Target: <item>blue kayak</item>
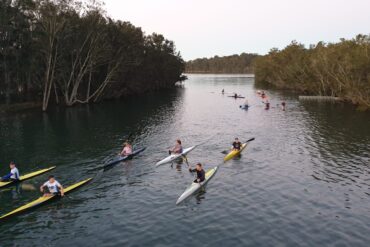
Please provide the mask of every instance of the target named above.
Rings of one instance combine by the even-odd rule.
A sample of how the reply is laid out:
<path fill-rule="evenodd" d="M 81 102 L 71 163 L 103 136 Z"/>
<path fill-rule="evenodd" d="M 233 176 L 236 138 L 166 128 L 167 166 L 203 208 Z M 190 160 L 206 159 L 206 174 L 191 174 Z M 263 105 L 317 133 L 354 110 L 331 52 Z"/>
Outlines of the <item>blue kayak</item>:
<path fill-rule="evenodd" d="M 247 110 L 252 106 L 248 105 L 240 105 L 240 108 L 246 110 Z"/>
<path fill-rule="evenodd" d="M 146 149 L 145 147 L 134 151 L 133 152 L 133 153 L 127 156 L 119 156 L 115 158 L 110 161 L 108 162 L 110 163 L 105 164 L 103 168 L 106 169 L 110 168 L 115 165 L 121 162 L 131 159 L 135 156 L 139 154 L 145 150 Z"/>

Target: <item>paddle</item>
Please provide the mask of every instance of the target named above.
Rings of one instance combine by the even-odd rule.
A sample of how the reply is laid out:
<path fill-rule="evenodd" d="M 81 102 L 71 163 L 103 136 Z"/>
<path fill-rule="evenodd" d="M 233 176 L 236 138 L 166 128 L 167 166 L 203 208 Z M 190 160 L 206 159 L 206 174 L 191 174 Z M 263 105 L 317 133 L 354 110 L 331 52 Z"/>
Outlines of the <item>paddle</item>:
<path fill-rule="evenodd" d="M 229 150 L 225 150 L 220 153 L 224 154 L 227 154 L 231 151 Z M 244 143 L 248 143 L 255 140 L 255 138 L 252 138 L 248 140 Z"/>

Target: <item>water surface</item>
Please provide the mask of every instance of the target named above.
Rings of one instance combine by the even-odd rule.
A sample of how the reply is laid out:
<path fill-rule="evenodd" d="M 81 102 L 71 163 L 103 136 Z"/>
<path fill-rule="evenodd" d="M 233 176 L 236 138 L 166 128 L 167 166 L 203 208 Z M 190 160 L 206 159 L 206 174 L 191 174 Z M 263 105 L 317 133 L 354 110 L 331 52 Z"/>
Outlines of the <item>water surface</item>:
<path fill-rule="evenodd" d="M 89 177 L 94 177 L 93 182 L 63 199 L 0 223 L 0 246 L 210 246 L 368 246 L 370 226 L 370 114 L 356 111 L 349 105 L 297 101 L 297 96 L 275 91 L 268 92 L 272 107 L 268 112 L 255 93 L 254 78 L 240 75 L 191 75 L 183 88 L 115 102 L 57 110 L 49 113 L 31 112 L 0 116 L 0 173 L 6 173 L 8 161 L 15 160 L 23 173 L 54 165 L 58 167 L 53 173 L 65 186 Z M 185 147 L 203 143 L 188 156 L 190 163 L 202 162 L 207 169 L 222 163 L 223 156 L 221 152 L 229 148 L 232 141 L 237 136 L 243 140 L 256 138 L 243 153 L 242 157 L 223 165 L 208 186 L 206 192 L 192 198 L 179 206 L 175 206 L 176 200 L 193 179 L 185 164 L 172 167 L 168 164 L 155 169 L 154 163 L 167 156 L 166 150 L 180 137 Z M 0 191 L 0 215 L 39 197 L 38 186 L 48 178 L 44 175 L 29 181 L 18 187 Z M 130 132 L 136 147 L 147 147 L 146 151 L 131 161 L 120 164 L 105 173 L 97 169 L 119 152 L 122 143 Z M 229 93 L 237 92 L 247 96 L 252 107 L 247 111 L 238 108 L 244 100 L 230 98 L 220 93 L 222 89 Z M 287 111 L 283 112 L 277 105 L 284 99 L 287 103 Z"/>

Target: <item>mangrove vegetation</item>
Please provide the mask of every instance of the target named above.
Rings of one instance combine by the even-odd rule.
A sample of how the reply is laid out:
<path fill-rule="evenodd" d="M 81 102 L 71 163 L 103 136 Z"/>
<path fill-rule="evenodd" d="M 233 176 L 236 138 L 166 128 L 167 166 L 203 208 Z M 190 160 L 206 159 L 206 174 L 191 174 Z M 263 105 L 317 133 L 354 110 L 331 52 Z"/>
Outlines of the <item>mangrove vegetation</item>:
<path fill-rule="evenodd" d="M 243 53 L 239 55 L 223 56 L 224 57 L 215 56 L 211 58 L 201 58 L 189 61 L 186 64 L 186 73 L 227 73 L 234 74 L 239 73 L 237 74 L 253 73 L 253 68 L 252 63 L 254 59 L 259 55 L 255 54 L 251 54 Z"/>
<path fill-rule="evenodd" d="M 158 34 L 146 35 L 141 29 L 127 22 L 113 20 L 104 11 L 100 2 L 94 1 L 56 0 L 0 0 L 0 104 L 10 105 L 15 103 L 30 102 L 38 102 L 44 111 L 52 104 L 60 104 L 68 106 L 91 103 L 159 89 L 173 87 L 176 82 L 182 79 L 181 75 L 185 68 L 185 64 L 173 42 Z"/>
<path fill-rule="evenodd" d="M 266 85 L 266 83 L 282 89 L 290 89 L 307 94 L 327 96 L 336 96 L 366 108 L 370 108 L 370 37 L 366 35 L 359 35 L 351 40 L 342 39 L 337 43 L 328 43 L 320 42 L 307 48 L 303 45 L 294 41 L 283 50 L 273 49 L 266 55 L 256 58 L 254 62 L 255 72 L 255 77 L 257 85 Z"/>

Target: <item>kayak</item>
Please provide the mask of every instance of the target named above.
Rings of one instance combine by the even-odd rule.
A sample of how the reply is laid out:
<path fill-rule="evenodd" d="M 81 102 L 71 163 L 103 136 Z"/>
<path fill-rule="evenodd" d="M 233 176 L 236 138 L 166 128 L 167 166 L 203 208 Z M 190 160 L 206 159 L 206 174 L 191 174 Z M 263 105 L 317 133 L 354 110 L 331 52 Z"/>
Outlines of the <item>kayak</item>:
<path fill-rule="evenodd" d="M 20 176 L 19 180 L 16 181 L 0 182 L 0 188 L 2 188 L 13 185 L 17 183 L 19 183 L 32 178 L 43 174 L 47 172 L 56 168 L 56 166 L 51 167 L 46 169 L 44 169 L 34 172 L 21 176 Z"/>
<path fill-rule="evenodd" d="M 41 197 L 36 200 L 33 201 L 10 212 L 0 217 L 0 220 L 3 220 L 10 217 L 23 212 L 31 209 L 45 204 L 51 201 L 56 199 L 61 198 L 61 196 L 55 195 L 47 197 Z M 85 180 L 70 186 L 64 189 L 64 193 L 66 194 L 84 185 L 93 179 L 91 178 Z"/>
<path fill-rule="evenodd" d="M 244 143 L 244 145 L 243 143 L 240 150 L 231 150 L 224 158 L 224 162 L 225 162 L 237 156 L 238 155 L 247 147 L 248 143 Z"/>
<path fill-rule="evenodd" d="M 233 96 L 229 96 L 227 97 L 238 98 L 246 98 L 242 96 L 236 96 L 238 97 Z"/>
<path fill-rule="evenodd" d="M 218 166 L 215 167 L 207 171 L 205 175 L 205 181 L 204 181 L 201 183 L 195 183 L 193 182 L 184 192 L 178 199 L 176 203 L 176 205 L 180 204 L 182 202 L 192 195 L 199 191 L 202 187 L 203 189 L 209 181 L 216 173 L 218 169 Z"/>
<path fill-rule="evenodd" d="M 240 105 L 240 108 L 244 110 L 247 110 L 251 107 L 248 105 Z"/>
<path fill-rule="evenodd" d="M 197 147 L 195 146 L 191 146 L 193 147 L 190 147 L 182 150 L 184 151 L 180 154 L 172 154 L 164 159 L 156 163 L 156 165 L 157 167 L 164 164 L 170 163 L 178 159 L 179 158 L 184 156 L 190 152 Z"/>
<path fill-rule="evenodd" d="M 127 156 L 119 156 L 110 161 L 108 164 L 104 165 L 103 169 L 107 169 L 121 162 L 131 159 L 135 156 L 139 154 L 145 150 L 147 148 L 146 147 L 133 151 L 133 153 Z"/>

